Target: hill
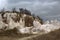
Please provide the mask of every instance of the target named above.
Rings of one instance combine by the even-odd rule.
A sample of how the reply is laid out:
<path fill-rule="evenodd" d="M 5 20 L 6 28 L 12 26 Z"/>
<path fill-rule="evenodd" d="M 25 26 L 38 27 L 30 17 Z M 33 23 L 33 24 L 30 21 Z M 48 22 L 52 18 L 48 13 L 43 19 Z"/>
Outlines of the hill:
<path fill-rule="evenodd" d="M 51 33 L 40 35 L 39 36 L 29 39 L 30 40 L 60 40 L 60 29 L 58 29 L 58 30 L 50 32 Z"/>

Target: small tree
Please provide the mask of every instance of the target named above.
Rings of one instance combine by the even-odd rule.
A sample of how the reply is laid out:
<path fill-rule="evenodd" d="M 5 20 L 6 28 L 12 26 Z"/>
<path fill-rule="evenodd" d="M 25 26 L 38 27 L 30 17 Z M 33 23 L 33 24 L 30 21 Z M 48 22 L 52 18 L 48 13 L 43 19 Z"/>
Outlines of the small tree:
<path fill-rule="evenodd" d="M 39 20 L 42 25 L 43 23 L 42 17 L 41 19 L 38 15 L 37 17 Z"/>
<path fill-rule="evenodd" d="M 23 8 L 19 8 L 19 10 L 20 12 L 24 10 Z"/>
<path fill-rule="evenodd" d="M 3 17 L 5 13 L 5 9 L 3 8 L 1 11 L 1 15 L 3 19 L 5 17 Z"/>
<path fill-rule="evenodd" d="M 29 10 L 25 9 L 24 12 L 25 10 L 25 14 L 30 15 L 31 15 L 31 12 Z"/>
<path fill-rule="evenodd" d="M 14 14 L 16 12 L 16 8 L 13 8 L 12 11 Z"/>
<path fill-rule="evenodd" d="M 31 12 L 29 10 L 21 8 L 19 8 L 20 12 L 20 13 L 24 14 L 31 15 Z"/>

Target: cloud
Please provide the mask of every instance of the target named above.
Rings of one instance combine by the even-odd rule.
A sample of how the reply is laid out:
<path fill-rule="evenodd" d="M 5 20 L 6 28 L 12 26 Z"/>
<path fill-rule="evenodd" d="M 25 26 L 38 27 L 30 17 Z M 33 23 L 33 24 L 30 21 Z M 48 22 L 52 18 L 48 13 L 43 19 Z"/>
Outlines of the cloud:
<path fill-rule="evenodd" d="M 7 8 L 7 0 L 0 0 L 0 9 L 5 8 Z"/>
<path fill-rule="evenodd" d="M 25 8 L 31 11 L 31 12 L 36 14 L 37 15 L 41 16 L 45 18 L 47 18 L 46 16 L 50 17 L 48 18 L 53 17 L 52 18 L 56 17 L 57 18 L 56 14 L 57 15 L 60 15 L 60 0 L 6 0 L 4 1 L 5 3 L 4 4 L 2 3 L 4 5 L 3 8 L 4 6 L 7 7 L 9 9 L 16 7 L 17 9 L 20 8 Z M 5 6 L 6 3 L 7 6 Z M 0 7 L 1 8 L 3 6 Z M 1 2 L 0 4 L 1 5 Z"/>

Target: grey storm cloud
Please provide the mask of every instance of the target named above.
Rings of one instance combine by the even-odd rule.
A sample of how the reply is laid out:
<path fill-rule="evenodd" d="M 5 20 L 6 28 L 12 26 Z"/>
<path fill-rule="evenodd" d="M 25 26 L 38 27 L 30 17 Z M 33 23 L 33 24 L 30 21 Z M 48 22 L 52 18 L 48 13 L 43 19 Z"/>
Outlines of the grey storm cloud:
<path fill-rule="evenodd" d="M 20 8 L 25 8 L 29 10 L 33 13 L 35 13 L 35 14 L 40 16 L 44 18 L 57 18 L 58 17 L 59 19 L 60 15 L 59 17 L 60 13 L 60 0 L 5 0 L 5 2 L 6 3 L 3 3 L 4 1 L 1 0 L 0 6 L 1 6 L 0 8 L 2 8 L 1 3 L 2 4 L 5 4 L 2 6 L 5 7 L 8 9 L 10 9 L 16 7 L 17 9 Z M 6 5 L 7 5 L 8 6 L 6 6 Z"/>
<path fill-rule="evenodd" d="M 7 0 L 0 0 L 0 9 L 5 8 L 7 8 L 7 4 L 8 6 Z"/>

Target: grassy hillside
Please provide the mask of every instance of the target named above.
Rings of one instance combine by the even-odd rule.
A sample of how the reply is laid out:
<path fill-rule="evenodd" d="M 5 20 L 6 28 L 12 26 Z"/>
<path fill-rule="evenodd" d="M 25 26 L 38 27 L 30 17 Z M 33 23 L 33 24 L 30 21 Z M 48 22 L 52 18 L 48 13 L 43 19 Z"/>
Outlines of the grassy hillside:
<path fill-rule="evenodd" d="M 59 30 L 53 31 L 47 34 L 41 35 L 35 38 L 29 39 L 30 40 L 60 40 L 60 28 Z"/>
<path fill-rule="evenodd" d="M 14 31 L 15 30 L 11 31 L 12 30 L 8 31 L 10 32 L 6 31 L 8 33 L 3 34 L 5 33 L 0 33 L 0 40 L 25 40 L 23 39 L 28 40 L 60 40 L 60 28 L 59 30 L 53 31 L 47 34 L 40 35 L 39 33 L 39 36 L 33 37 L 33 39 L 31 34 L 29 35 L 30 34 L 26 34 L 22 35 L 24 34 L 19 34 L 13 33 Z M 27 38 L 30 36 L 32 38 Z"/>

